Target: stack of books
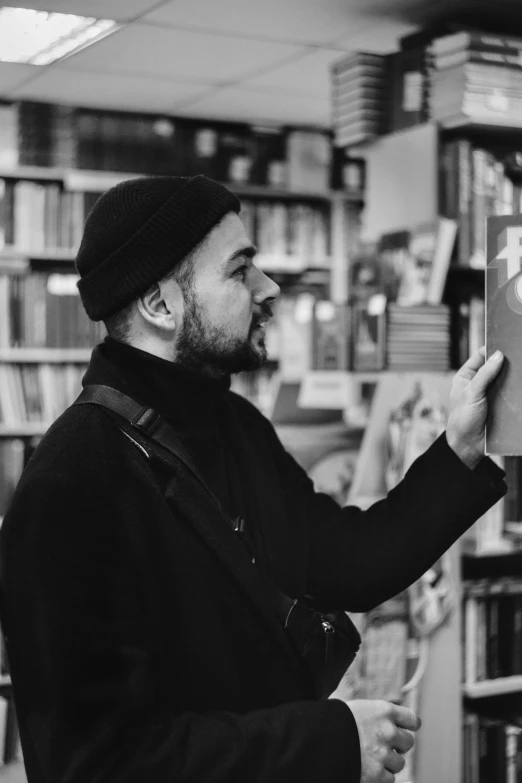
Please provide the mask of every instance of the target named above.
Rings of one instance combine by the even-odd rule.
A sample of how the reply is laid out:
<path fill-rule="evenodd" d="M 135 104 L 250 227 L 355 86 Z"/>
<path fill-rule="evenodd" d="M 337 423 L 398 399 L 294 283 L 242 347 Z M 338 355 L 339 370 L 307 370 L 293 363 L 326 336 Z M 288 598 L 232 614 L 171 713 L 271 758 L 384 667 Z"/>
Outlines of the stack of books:
<path fill-rule="evenodd" d="M 507 36 L 463 31 L 435 39 L 430 47 L 431 63 L 431 117 L 446 127 L 457 127 L 471 123 L 486 125 L 522 127 L 522 37 Z"/>
<path fill-rule="evenodd" d="M 389 370 L 422 370 L 443 372 L 450 369 L 450 312 L 447 305 L 403 307 L 390 302 L 387 313 L 387 365 Z"/>
<path fill-rule="evenodd" d="M 363 52 L 357 52 L 333 63 L 332 70 L 333 125 L 336 145 L 340 147 L 357 144 L 382 134 L 386 131 L 388 112 L 388 93 L 387 56 Z"/>

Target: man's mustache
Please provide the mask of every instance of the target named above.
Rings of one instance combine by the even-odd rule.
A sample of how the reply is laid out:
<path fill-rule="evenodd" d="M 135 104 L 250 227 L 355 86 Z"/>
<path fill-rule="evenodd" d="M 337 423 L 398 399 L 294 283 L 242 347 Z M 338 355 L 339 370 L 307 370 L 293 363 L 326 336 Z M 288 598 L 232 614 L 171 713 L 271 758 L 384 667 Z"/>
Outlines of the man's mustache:
<path fill-rule="evenodd" d="M 260 306 L 260 312 L 254 314 L 252 321 L 253 326 L 257 326 L 259 324 L 268 320 L 273 317 L 273 310 L 269 303 L 262 303 Z"/>

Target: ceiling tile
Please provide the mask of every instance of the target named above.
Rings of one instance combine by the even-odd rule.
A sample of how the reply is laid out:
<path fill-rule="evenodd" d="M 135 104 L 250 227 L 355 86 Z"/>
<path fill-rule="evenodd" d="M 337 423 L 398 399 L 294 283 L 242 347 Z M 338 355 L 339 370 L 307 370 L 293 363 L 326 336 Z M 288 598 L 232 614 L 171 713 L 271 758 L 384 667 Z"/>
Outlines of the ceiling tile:
<path fill-rule="evenodd" d="M 395 51 L 399 48 L 399 39 L 404 36 L 414 31 L 416 27 L 399 21 L 388 19 L 381 19 L 378 21 L 367 21 L 364 27 L 358 29 L 357 33 L 352 33 L 337 40 L 336 45 L 346 50 L 355 51 L 366 51 L 378 53 L 387 53 Z"/>
<path fill-rule="evenodd" d="M 108 73 L 133 74 L 144 76 L 159 76 L 165 78 L 197 80 L 207 82 L 230 81 L 244 77 L 263 68 L 272 66 L 296 56 L 302 51 L 301 47 L 277 43 L 260 42 L 225 36 L 181 31 L 140 24 L 132 24 L 127 27 L 67 58 L 62 63 L 63 67 Z"/>
<path fill-rule="evenodd" d="M 143 20 L 176 26 L 233 33 L 260 39 L 323 44 L 342 34 L 348 35 L 353 28 L 354 21 L 346 0 L 272 0 L 205 0 L 173 0 L 144 16 Z"/>
<path fill-rule="evenodd" d="M 330 64 L 344 56 L 342 50 L 318 49 L 310 52 L 290 63 L 275 68 L 261 75 L 243 82 L 242 87 L 250 86 L 311 96 L 316 95 L 326 100 L 330 94 Z"/>
<path fill-rule="evenodd" d="M 33 8 L 38 10 L 77 14 L 80 15 L 119 20 L 129 20 L 138 16 L 156 6 L 159 0 L 4 0 L 3 4 L 15 7 Z"/>
<path fill-rule="evenodd" d="M 165 112 L 171 112 L 174 104 L 187 99 L 197 97 L 208 92 L 208 85 L 180 83 L 163 80 L 106 75 L 100 80 L 99 75 L 69 70 L 56 66 L 45 71 L 38 77 L 19 89 L 12 91 L 11 97 L 104 108 Z"/>
<path fill-rule="evenodd" d="M 197 100 L 175 106 L 174 113 L 179 116 L 200 117 L 211 119 L 240 119 L 244 121 L 256 123 L 301 124 L 329 127 L 331 123 L 329 102 L 322 99 L 276 92 L 261 92 L 250 89 L 228 88 L 214 91 Z"/>
<path fill-rule="evenodd" d="M 27 64 L 9 63 L 0 62 L 0 96 L 7 96 L 12 89 L 20 85 L 39 72 L 39 67 Z"/>

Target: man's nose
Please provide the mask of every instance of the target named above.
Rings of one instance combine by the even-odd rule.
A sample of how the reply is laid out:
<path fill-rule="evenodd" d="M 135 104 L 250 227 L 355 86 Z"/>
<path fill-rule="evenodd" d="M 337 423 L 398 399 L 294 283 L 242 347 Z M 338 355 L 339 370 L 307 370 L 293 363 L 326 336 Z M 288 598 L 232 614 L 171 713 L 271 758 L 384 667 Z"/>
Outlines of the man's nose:
<path fill-rule="evenodd" d="M 256 303 L 259 303 L 268 301 L 270 302 L 275 300 L 279 297 L 281 290 L 278 284 L 265 274 L 262 270 L 258 270 L 259 274 L 259 279 L 254 297 Z"/>

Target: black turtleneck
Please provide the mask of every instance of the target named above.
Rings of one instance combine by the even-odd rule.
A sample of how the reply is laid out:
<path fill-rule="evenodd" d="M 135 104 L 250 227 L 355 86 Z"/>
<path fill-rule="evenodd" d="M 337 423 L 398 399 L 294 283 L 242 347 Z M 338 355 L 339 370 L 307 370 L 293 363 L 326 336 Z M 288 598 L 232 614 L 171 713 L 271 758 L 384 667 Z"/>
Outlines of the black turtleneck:
<path fill-rule="evenodd" d="M 237 471 L 237 461 L 225 446 L 230 440 L 230 434 L 225 428 L 224 413 L 224 397 L 230 386 L 230 377 L 215 379 L 189 371 L 176 364 L 124 343 L 118 342 L 109 337 L 95 349 L 97 368 L 103 363 L 103 372 L 107 385 L 113 385 L 140 403 L 151 407 L 172 424 L 184 446 L 192 457 L 202 476 L 225 508 L 233 518 L 244 514 L 238 492 L 242 480 Z M 83 386 L 93 382 L 88 371 L 83 380 Z"/>

